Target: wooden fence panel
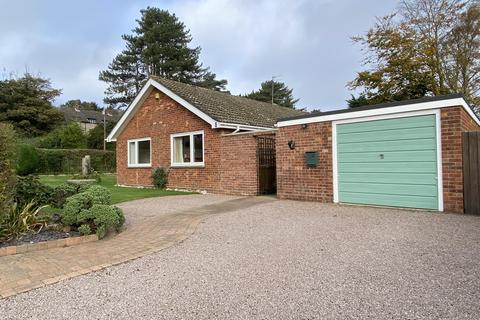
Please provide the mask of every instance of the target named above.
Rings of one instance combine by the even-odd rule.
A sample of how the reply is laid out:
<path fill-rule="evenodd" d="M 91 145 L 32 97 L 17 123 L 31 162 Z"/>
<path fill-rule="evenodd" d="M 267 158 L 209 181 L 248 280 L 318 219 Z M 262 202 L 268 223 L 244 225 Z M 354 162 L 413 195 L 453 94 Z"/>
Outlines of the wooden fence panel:
<path fill-rule="evenodd" d="M 464 203 L 465 213 L 480 215 L 480 132 L 463 132 L 463 159 L 464 193 Z"/>

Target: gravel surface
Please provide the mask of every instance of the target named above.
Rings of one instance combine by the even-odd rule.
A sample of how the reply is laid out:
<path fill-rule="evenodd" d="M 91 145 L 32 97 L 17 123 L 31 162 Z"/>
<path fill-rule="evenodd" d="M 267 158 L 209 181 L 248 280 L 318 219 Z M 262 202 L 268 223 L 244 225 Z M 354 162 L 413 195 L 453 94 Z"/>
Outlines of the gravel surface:
<path fill-rule="evenodd" d="M 247 209 L 212 216 L 202 223 L 196 233 L 182 243 L 164 251 L 121 265 L 52 285 L 0 301 L 0 316 L 4 319 L 279 319 L 478 319 L 480 312 L 480 217 L 361 207 L 339 206 L 314 203 L 272 200 Z"/>

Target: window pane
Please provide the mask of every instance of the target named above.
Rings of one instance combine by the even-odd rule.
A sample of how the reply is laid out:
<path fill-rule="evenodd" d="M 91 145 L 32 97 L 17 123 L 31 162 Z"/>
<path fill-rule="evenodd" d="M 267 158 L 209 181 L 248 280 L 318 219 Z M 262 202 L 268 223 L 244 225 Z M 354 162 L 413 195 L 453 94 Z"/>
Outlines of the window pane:
<path fill-rule="evenodd" d="M 202 134 L 197 134 L 193 136 L 194 142 L 194 162 L 203 162 L 203 141 Z"/>
<path fill-rule="evenodd" d="M 135 142 L 129 142 L 129 164 L 135 164 Z"/>
<path fill-rule="evenodd" d="M 150 163 L 150 141 L 138 141 L 138 164 L 146 164 Z"/>
<path fill-rule="evenodd" d="M 182 137 L 175 137 L 174 140 L 173 149 L 173 153 L 174 163 L 181 163 L 183 162 L 183 158 L 182 153 L 183 155 Z"/>
<path fill-rule="evenodd" d="M 183 138 L 182 136 L 183 154 L 183 162 L 185 162 L 187 163 L 191 161 L 190 156 L 190 136 L 184 136 Z"/>

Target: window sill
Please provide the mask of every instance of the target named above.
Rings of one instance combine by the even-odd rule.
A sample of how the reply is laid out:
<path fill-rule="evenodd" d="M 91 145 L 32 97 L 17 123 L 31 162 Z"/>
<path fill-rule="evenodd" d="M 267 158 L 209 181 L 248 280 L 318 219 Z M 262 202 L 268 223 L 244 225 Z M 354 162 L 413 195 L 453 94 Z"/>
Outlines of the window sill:
<path fill-rule="evenodd" d="M 175 169 L 190 168 L 203 168 L 206 166 L 203 164 L 173 164 L 172 163 L 171 168 Z"/>
<path fill-rule="evenodd" d="M 150 164 L 146 164 L 148 165 L 128 165 L 127 168 L 150 168 L 153 166 Z"/>

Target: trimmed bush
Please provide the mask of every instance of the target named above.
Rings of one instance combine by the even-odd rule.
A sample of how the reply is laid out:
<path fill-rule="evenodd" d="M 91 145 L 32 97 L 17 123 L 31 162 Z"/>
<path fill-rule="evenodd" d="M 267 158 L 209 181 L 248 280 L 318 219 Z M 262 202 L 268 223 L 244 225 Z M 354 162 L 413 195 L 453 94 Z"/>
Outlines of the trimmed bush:
<path fill-rule="evenodd" d="M 93 204 L 93 200 L 91 194 L 84 192 L 73 195 L 66 200 L 62 214 L 62 222 L 67 225 L 74 226 L 78 224 L 78 217 L 83 210 L 88 210 Z"/>
<path fill-rule="evenodd" d="M 86 155 L 90 155 L 91 159 L 91 165 L 94 170 L 100 173 L 108 172 L 110 173 L 116 171 L 116 161 L 115 152 L 111 151 L 96 150 L 90 149 L 43 149 L 39 148 L 37 150 L 39 158 L 38 173 L 41 174 L 81 174 L 81 164 L 82 158 Z"/>
<path fill-rule="evenodd" d="M 157 168 L 153 171 L 152 176 L 153 183 L 156 188 L 164 189 L 166 187 L 167 183 L 168 174 L 165 168 L 161 167 Z"/>
<path fill-rule="evenodd" d="M 22 176 L 36 173 L 39 168 L 39 158 L 38 154 L 36 150 L 32 145 L 23 144 L 18 146 L 18 157 L 16 170 L 17 174 Z"/>
<path fill-rule="evenodd" d="M 95 230 L 99 238 L 103 238 L 110 230 L 114 229 L 119 230 L 121 226 L 125 223 L 125 218 L 121 209 L 110 205 L 111 201 L 111 192 L 105 187 L 95 185 L 90 187 L 85 191 L 69 197 L 66 201 L 62 215 L 62 222 L 67 225 L 75 227 L 78 226 L 79 233 L 86 232 L 87 225 L 90 229 L 90 233 Z"/>
<path fill-rule="evenodd" d="M 96 204 L 100 204 L 107 205 L 111 204 L 111 191 L 106 188 L 102 186 L 96 185 L 92 185 L 94 186 L 89 187 L 85 192 L 91 195 L 93 203 Z"/>
<path fill-rule="evenodd" d="M 6 212 L 11 207 L 15 190 L 16 178 L 14 170 L 14 160 L 16 156 L 15 136 L 15 132 L 11 124 L 4 123 L 0 123 L 0 233 L 2 233 L 1 227 L 2 221 L 2 214 Z"/>
<path fill-rule="evenodd" d="M 120 227 L 123 226 L 126 220 L 126 219 L 122 210 L 119 208 L 115 206 L 114 208 L 119 218 L 119 228 L 118 226 L 117 231 L 119 231 Z"/>
<path fill-rule="evenodd" d="M 33 175 L 23 176 L 17 176 L 17 181 L 15 193 L 15 201 L 20 204 L 25 204 L 31 202 L 35 202 L 36 205 L 40 205 L 49 204 L 52 202 L 52 195 L 54 191 L 52 188 L 40 182 L 38 176 Z"/>
<path fill-rule="evenodd" d="M 113 206 L 105 205 L 96 205 L 98 204 L 92 206 L 90 210 L 94 216 L 94 222 L 97 228 L 101 228 L 100 235 L 97 229 L 97 234 L 100 238 L 104 238 L 105 234 L 112 230 L 120 227 L 120 219 L 117 212 Z"/>
<path fill-rule="evenodd" d="M 88 224 L 85 224 L 81 225 L 78 229 L 78 230 L 80 234 L 85 236 L 86 235 L 90 235 L 92 232 L 90 226 Z"/>

